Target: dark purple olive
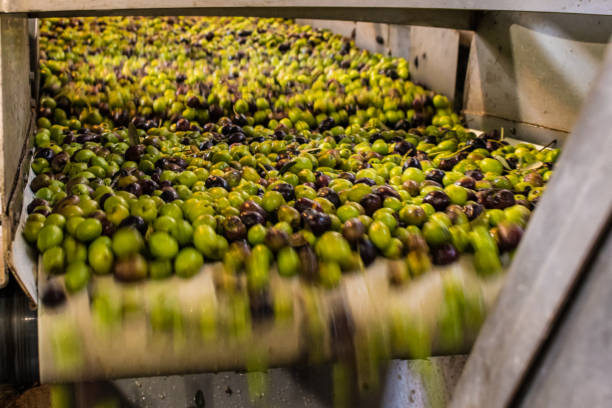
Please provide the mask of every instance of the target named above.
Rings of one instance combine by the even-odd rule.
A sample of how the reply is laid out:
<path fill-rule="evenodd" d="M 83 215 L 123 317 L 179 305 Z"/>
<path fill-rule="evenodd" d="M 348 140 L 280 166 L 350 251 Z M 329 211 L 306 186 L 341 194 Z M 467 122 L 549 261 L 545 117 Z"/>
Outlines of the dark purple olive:
<path fill-rule="evenodd" d="M 471 221 L 475 219 L 480 215 L 482 214 L 484 210 L 483 206 L 477 203 L 468 203 L 468 204 L 464 206 L 464 211 L 469 220 Z"/>
<path fill-rule="evenodd" d="M 475 180 L 471 177 L 469 176 L 465 176 L 455 182 L 455 184 L 456 184 L 468 189 L 475 190 L 476 188 Z"/>
<path fill-rule="evenodd" d="M 425 175 L 425 179 L 434 181 L 440 184 L 441 186 L 443 183 L 443 179 L 445 174 L 442 170 L 434 168 L 431 168 L 426 171 Z"/>
<path fill-rule="evenodd" d="M 339 179 L 340 178 L 346 179 L 347 180 L 354 184 L 356 181 L 355 175 L 352 173 L 347 172 L 343 172 L 338 175 Z"/>
<path fill-rule="evenodd" d="M 320 189 L 328 186 L 331 180 L 331 177 L 327 175 L 323 174 L 318 174 L 315 180 L 315 185 L 316 189 Z"/>
<path fill-rule="evenodd" d="M 377 186 L 372 189 L 372 192 L 380 196 L 382 200 L 383 200 L 388 197 L 393 197 L 401 200 L 401 196 L 399 194 L 395 189 L 388 185 L 384 185 L 380 186 Z"/>
<path fill-rule="evenodd" d="M 110 221 L 107 219 L 103 219 L 102 221 L 101 219 L 102 227 L 102 235 L 108 236 L 111 237 L 115 233 L 116 229 L 115 225 Z"/>
<path fill-rule="evenodd" d="M 282 182 L 273 186 L 272 189 L 274 191 L 278 191 L 283 197 L 287 202 L 291 201 L 295 199 L 295 192 L 294 188 L 291 184 Z"/>
<path fill-rule="evenodd" d="M 95 210 L 91 215 L 90 213 L 89 218 L 94 218 L 100 220 L 98 221 L 103 221 L 101 220 L 106 219 L 106 214 L 103 210 L 97 209 L 99 210 Z"/>
<path fill-rule="evenodd" d="M 438 167 L 439 169 L 444 171 L 448 171 L 452 170 L 455 165 L 459 162 L 459 157 L 455 155 L 455 156 L 448 158 L 444 158 L 440 160 Z"/>
<path fill-rule="evenodd" d="M 61 172 L 65 169 L 66 165 L 70 160 L 70 155 L 66 152 L 63 151 L 54 156 L 51 162 L 51 167 L 55 173 Z"/>
<path fill-rule="evenodd" d="M 316 255 L 313 249 L 310 245 L 305 245 L 300 247 L 298 251 L 298 255 L 300 260 L 300 275 L 306 280 L 312 282 L 317 281 L 319 276 L 318 260 Z"/>
<path fill-rule="evenodd" d="M 525 199 L 519 199 L 514 201 L 516 201 L 516 204 L 521 205 L 531 210 L 535 207 L 527 200 Z"/>
<path fill-rule="evenodd" d="M 335 358 L 345 361 L 353 356 L 355 352 L 354 341 L 354 337 L 356 332 L 354 320 L 353 320 L 350 309 L 347 306 L 343 301 L 337 301 L 332 310 L 329 320 L 330 347 Z"/>
<path fill-rule="evenodd" d="M 487 140 L 485 146 L 486 149 L 490 152 L 491 152 L 498 149 L 503 146 L 502 143 L 496 140 Z"/>
<path fill-rule="evenodd" d="M 523 229 L 518 225 L 506 222 L 501 222 L 497 228 L 497 235 L 499 243 L 499 248 L 503 251 L 509 251 L 515 249 L 518 245 L 523 235 Z"/>
<path fill-rule="evenodd" d="M 174 188 L 172 187 L 167 186 L 162 188 L 162 192 L 160 196 L 160 198 L 166 202 L 171 202 L 178 199 L 179 198 L 178 194 Z"/>
<path fill-rule="evenodd" d="M 365 184 L 369 186 L 373 186 L 376 185 L 376 181 L 370 178 L 365 177 L 363 178 L 355 179 L 354 184 Z"/>
<path fill-rule="evenodd" d="M 259 213 L 264 219 L 267 218 L 267 214 L 265 210 L 258 204 L 251 200 L 247 200 L 241 205 L 240 210 L 240 212 L 246 212 L 253 211 Z"/>
<path fill-rule="evenodd" d="M 406 191 L 413 197 L 418 196 L 420 192 L 420 190 L 419 183 L 413 180 L 408 180 L 402 183 L 402 188 Z"/>
<path fill-rule="evenodd" d="M 502 209 L 515 205 L 515 200 L 514 195 L 511 191 L 504 189 L 499 190 L 491 190 L 487 192 L 483 200 L 486 208 L 498 209 Z"/>
<path fill-rule="evenodd" d="M 61 210 L 63 208 L 68 205 L 77 205 L 80 203 L 80 199 L 78 196 L 74 195 L 70 195 L 64 198 L 54 205 L 54 211 L 57 212 Z M 102 203 L 100 206 L 102 207 Z"/>
<path fill-rule="evenodd" d="M 367 215 L 371 216 L 374 212 L 382 207 L 382 201 L 380 196 L 376 194 L 371 193 L 364 196 L 359 202 L 364 209 Z"/>
<path fill-rule="evenodd" d="M 154 191 L 158 189 L 159 187 L 158 183 L 157 183 L 151 179 L 144 179 L 139 182 L 141 188 L 142 194 L 151 195 L 155 192 Z"/>
<path fill-rule="evenodd" d="M 116 261 L 114 265 L 113 272 L 114 277 L 119 281 L 126 282 L 135 282 L 147 278 L 147 270 L 148 268 L 147 263 L 143 256 L 139 254 L 135 254 L 125 258 L 121 258 Z"/>
<path fill-rule="evenodd" d="M 267 229 L 265 239 L 265 243 L 268 248 L 275 252 L 279 251 L 279 250 L 288 245 L 289 240 L 289 236 L 285 231 L 274 227 Z"/>
<path fill-rule="evenodd" d="M 196 109 L 200 107 L 200 101 L 198 97 L 194 95 L 187 98 L 186 105 L 191 108 L 196 108 Z"/>
<path fill-rule="evenodd" d="M 52 210 L 49 206 L 37 206 L 33 211 L 33 213 L 44 215 L 45 217 L 51 214 Z"/>
<path fill-rule="evenodd" d="M 125 159 L 129 161 L 139 162 L 141 158 L 145 151 L 145 145 L 141 144 L 137 144 L 139 145 L 134 145 L 129 147 L 126 150 L 124 154 Z"/>
<path fill-rule="evenodd" d="M 358 240 L 357 249 L 360 256 L 365 266 L 369 266 L 375 259 L 377 255 L 376 249 L 373 243 L 368 239 L 368 238 L 364 237 Z"/>
<path fill-rule="evenodd" d="M 225 221 L 224 225 L 225 237 L 230 241 L 235 241 L 243 239 L 246 237 L 247 232 L 246 228 L 244 224 L 238 216 L 229 216 Z"/>
<path fill-rule="evenodd" d="M 477 181 L 482 180 L 484 177 L 483 173 L 480 170 L 476 169 L 474 170 L 469 170 L 465 172 L 465 175 L 470 177 Z"/>
<path fill-rule="evenodd" d="M 262 289 L 264 290 L 249 291 L 249 304 L 250 312 L 252 320 L 256 323 L 265 320 L 270 319 L 274 317 L 274 312 L 273 301 L 270 294 L 268 289 Z"/>
<path fill-rule="evenodd" d="M 343 236 L 351 243 L 357 243 L 359 239 L 363 236 L 365 232 L 365 228 L 362 222 L 357 218 L 353 218 L 348 220 L 347 220 L 343 226 L 342 231 Z"/>
<path fill-rule="evenodd" d="M 422 167 L 420 161 L 415 157 L 409 157 L 404 163 L 402 167 L 403 169 L 404 170 L 411 167 L 422 169 Z"/>
<path fill-rule="evenodd" d="M 486 143 L 483 139 L 479 138 L 474 138 L 469 140 L 465 143 L 468 148 L 467 150 L 472 151 L 476 149 L 481 148 L 486 149 Z"/>
<path fill-rule="evenodd" d="M 315 235 L 319 235 L 325 232 L 331 228 L 331 218 L 328 214 L 311 208 L 308 208 L 301 213 L 304 223 Z"/>
<path fill-rule="evenodd" d="M 300 232 L 296 232 L 296 233 L 291 234 L 288 239 L 288 243 L 291 247 L 295 248 L 299 248 L 303 246 L 308 245 L 308 242 Z"/>
<path fill-rule="evenodd" d="M 42 302 L 46 307 L 53 308 L 57 307 L 63 304 L 66 300 L 66 296 L 64 291 L 60 283 L 55 280 L 50 280 L 46 285 L 43 290 L 42 299 L 41 297 Z"/>
<path fill-rule="evenodd" d="M 452 263 L 456 261 L 459 257 L 459 253 L 455 247 L 452 244 L 448 243 L 432 248 L 432 253 L 433 263 L 436 265 L 447 265 Z"/>
<path fill-rule="evenodd" d="M 436 211 L 443 211 L 451 203 L 450 199 L 446 193 L 438 190 L 434 190 L 425 195 L 426 196 L 422 199 L 423 203 L 428 203 L 432 205 Z"/>
<path fill-rule="evenodd" d="M 28 214 L 31 214 L 37 207 L 42 206 L 48 207 L 49 203 L 45 200 L 38 198 L 34 198 L 28 205 L 26 209 Z"/>
<path fill-rule="evenodd" d="M 176 130 L 179 131 L 189 131 L 190 129 L 190 123 L 187 119 L 183 118 L 181 118 L 177 121 L 176 126 Z"/>
<path fill-rule="evenodd" d="M 247 228 L 249 228 L 257 224 L 265 224 L 265 218 L 259 212 L 255 211 L 242 211 L 240 214 L 240 218 L 241 220 Z"/>
<path fill-rule="evenodd" d="M 47 161 L 51 161 L 53 158 L 55 154 L 53 150 L 49 148 L 42 148 L 38 149 L 34 156 L 36 158 L 43 158 L 47 160 Z"/>
<path fill-rule="evenodd" d="M 145 236 L 147 229 L 147 225 L 143 218 L 134 215 L 130 215 L 123 219 L 119 225 L 119 228 L 130 227 L 134 228 L 138 230 L 142 236 Z"/>
<path fill-rule="evenodd" d="M 52 180 L 52 178 L 47 174 L 39 174 L 31 181 L 30 185 L 30 189 L 34 192 L 36 192 L 42 188 L 47 187 L 49 186 Z"/>
<path fill-rule="evenodd" d="M 314 209 L 318 211 L 322 212 L 323 210 L 319 203 L 316 202 L 311 199 L 305 197 L 301 197 L 296 200 L 294 206 L 297 211 L 301 213 L 308 209 Z"/>
<path fill-rule="evenodd" d="M 409 156 L 414 156 L 416 153 L 416 149 L 414 145 L 407 141 L 403 140 L 396 143 L 395 142 L 394 148 L 394 152 L 403 156 L 407 154 L 411 155 Z"/>
<path fill-rule="evenodd" d="M 220 187 L 226 189 L 224 190 L 230 191 L 230 188 L 228 182 L 223 178 L 219 176 L 211 175 L 213 176 L 210 176 L 206 179 L 205 184 L 206 188 Z"/>
<path fill-rule="evenodd" d="M 318 190 L 317 195 L 324 198 L 328 200 L 337 208 L 342 205 L 341 201 L 338 194 L 332 189 L 328 187 L 323 187 Z"/>
<path fill-rule="evenodd" d="M 228 136 L 228 143 L 231 144 L 240 143 L 244 143 L 246 140 L 246 136 L 244 133 L 240 132 L 234 132 Z"/>
<path fill-rule="evenodd" d="M 142 193 L 142 188 L 140 184 L 141 183 L 131 183 L 127 185 L 123 190 L 135 195 L 135 196 L 139 197 Z"/>

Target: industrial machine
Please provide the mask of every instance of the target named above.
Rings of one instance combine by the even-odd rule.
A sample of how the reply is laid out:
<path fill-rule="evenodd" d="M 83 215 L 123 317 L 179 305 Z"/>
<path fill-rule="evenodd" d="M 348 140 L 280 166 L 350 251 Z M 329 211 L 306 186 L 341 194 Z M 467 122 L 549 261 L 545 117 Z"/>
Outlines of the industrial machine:
<path fill-rule="evenodd" d="M 413 80 L 448 95 L 457 109 L 461 110 L 469 127 L 476 129 L 503 128 L 515 138 L 545 145 L 555 142 L 563 147 L 563 154 L 508 272 L 503 287 L 468 356 L 434 357 L 427 361 L 392 360 L 379 393 L 365 397 L 360 405 L 484 407 L 527 406 L 608 406 L 612 396 L 608 382 L 612 360 L 611 320 L 607 313 L 612 305 L 612 267 L 610 263 L 610 216 L 612 212 L 612 192 L 609 181 L 612 170 L 608 122 L 612 116 L 612 51 L 608 45 L 612 31 L 612 5 L 605 1 L 489 1 L 477 3 L 459 0 L 439 1 L 328 2 L 324 1 L 274 2 L 137 1 L 129 6 L 120 1 L 44 2 L 12 0 L 0 3 L 0 131 L 3 162 L 1 184 L 3 255 L 5 267 L 0 272 L 0 282 L 8 286 L 0 291 L 0 324 L 5 341 L 0 343 L 0 370 L 3 382 L 35 383 L 40 377 L 36 271 L 26 259 L 26 248 L 15 244 L 31 157 L 31 135 L 34 130 L 34 103 L 37 93 L 37 18 L 58 16 L 139 15 L 235 15 L 298 18 L 297 23 L 325 27 L 354 39 L 357 45 L 370 50 L 408 58 Z M 114 392 L 135 406 L 181 406 L 203 402 L 229 406 L 242 406 L 257 402 L 249 400 L 244 374 L 221 374 L 195 374 L 182 377 L 125 379 L 103 384 L 82 386 L 79 397 L 84 405 L 95 392 Z M 333 404 L 327 371 L 271 369 L 268 402 L 282 406 L 328 406 Z"/>

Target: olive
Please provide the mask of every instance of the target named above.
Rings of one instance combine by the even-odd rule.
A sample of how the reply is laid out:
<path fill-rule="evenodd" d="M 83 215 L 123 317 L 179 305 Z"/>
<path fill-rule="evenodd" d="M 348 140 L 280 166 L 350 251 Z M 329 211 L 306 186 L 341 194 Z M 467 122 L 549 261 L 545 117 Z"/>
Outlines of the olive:
<path fill-rule="evenodd" d="M 275 252 L 279 251 L 279 250 L 288 245 L 289 237 L 287 233 L 281 229 L 272 227 L 267 230 L 265 238 L 265 243 L 268 248 Z"/>
<path fill-rule="evenodd" d="M 415 168 L 422 169 L 421 163 L 417 157 L 409 157 L 404 163 L 402 167 L 403 169 L 404 170 L 411 167 Z"/>
<path fill-rule="evenodd" d="M 364 196 L 360 201 L 361 207 L 362 205 L 367 215 L 371 216 L 374 212 L 382 207 L 382 200 L 380 196 L 376 194 L 371 193 Z"/>
<path fill-rule="evenodd" d="M 355 244 L 364 235 L 366 230 L 362 222 L 357 218 L 352 218 L 345 222 L 342 229 L 342 233 L 345 238 L 351 243 Z"/>
<path fill-rule="evenodd" d="M 523 233 L 523 229 L 518 225 L 502 221 L 497 227 L 497 234 L 499 246 L 501 250 L 505 251 L 509 251 L 515 249 L 518 245 L 522 237 Z"/>
<path fill-rule="evenodd" d="M 300 261 L 300 275 L 305 279 L 312 282 L 318 280 L 319 274 L 319 269 L 318 260 L 314 250 L 310 245 L 304 245 L 299 248 L 298 253 Z"/>
<path fill-rule="evenodd" d="M 338 301 L 334 306 L 330 315 L 329 320 L 330 344 L 333 355 L 340 359 L 349 359 L 354 353 L 354 337 L 356 333 L 355 324 L 348 306 L 342 301 Z"/>
<path fill-rule="evenodd" d="M 388 185 L 382 185 L 380 186 L 374 187 L 372 190 L 373 193 L 379 195 L 382 200 L 383 200 L 388 197 L 393 197 L 398 199 L 402 199 L 399 193 L 394 189 Z"/>
<path fill-rule="evenodd" d="M 26 208 L 27 213 L 29 214 L 33 213 L 36 208 L 41 206 L 48 207 L 49 203 L 45 200 L 38 198 L 34 198 Z"/>
<path fill-rule="evenodd" d="M 244 212 L 255 212 L 261 215 L 261 216 L 264 220 L 267 216 L 267 214 L 263 207 L 251 200 L 247 200 L 241 205 L 240 209 L 241 213 Z"/>
<path fill-rule="evenodd" d="M 469 176 L 465 176 L 456 181 L 455 184 L 456 184 L 468 189 L 475 190 L 476 188 L 475 179 Z"/>
<path fill-rule="evenodd" d="M 453 169 L 456 164 L 458 164 L 459 160 L 459 156 L 452 156 L 454 157 L 440 159 L 438 167 L 441 170 L 445 171 L 449 171 Z"/>
<path fill-rule="evenodd" d="M 511 191 L 504 189 L 499 190 L 491 190 L 483 192 L 482 199 L 482 204 L 487 208 L 502 209 L 515 205 L 515 200 L 514 195 Z"/>
<path fill-rule="evenodd" d="M 166 186 L 162 188 L 162 193 L 160 194 L 160 198 L 166 202 L 171 202 L 178 199 L 179 198 L 178 194 L 174 188 L 169 186 Z"/>
<path fill-rule="evenodd" d="M 131 183 L 126 186 L 123 190 L 133 194 L 138 197 L 142 194 L 142 189 L 141 184 L 137 183 Z"/>
<path fill-rule="evenodd" d="M 373 186 L 376 185 L 376 181 L 370 178 L 365 177 L 363 178 L 355 179 L 354 184 L 365 184 L 369 186 Z"/>
<path fill-rule="evenodd" d="M 274 317 L 274 309 L 273 304 L 269 290 L 267 288 L 259 290 L 253 290 L 249 291 L 249 303 L 250 313 L 252 318 L 254 322 L 258 322 L 264 320 L 269 319 Z"/>
<path fill-rule="evenodd" d="M 425 174 L 425 179 L 428 180 L 434 181 L 440 185 L 442 185 L 445 174 L 442 170 L 434 168 L 430 168 L 432 169 L 427 170 Z"/>
<path fill-rule="evenodd" d="M 432 205 L 436 211 L 444 211 L 447 206 L 451 203 L 450 199 L 446 193 L 442 191 L 437 190 L 433 190 L 425 195 L 423 199 L 423 203 L 427 203 Z"/>
<path fill-rule="evenodd" d="M 301 213 L 302 213 L 308 209 L 313 209 L 322 212 L 323 210 L 319 203 L 316 202 L 310 199 L 305 197 L 301 197 L 296 200 L 294 206 L 297 211 Z"/>
<path fill-rule="evenodd" d="M 116 261 L 113 268 L 113 274 L 116 280 L 127 282 L 133 282 L 141 280 L 147 277 L 147 272 L 148 268 L 147 263 L 143 256 L 139 254 L 133 254 L 123 258 L 121 258 Z"/>
<path fill-rule="evenodd" d="M 145 149 L 145 145 L 141 144 L 137 144 L 139 145 L 135 145 L 128 147 L 124 154 L 125 159 L 131 161 L 138 162 L 141 158 L 144 153 Z"/>
<path fill-rule="evenodd" d="M 265 218 L 259 212 L 255 211 L 242 211 L 240 214 L 240 218 L 241 220 L 247 228 L 249 228 L 257 224 L 265 224 Z"/>
<path fill-rule="evenodd" d="M 351 183 L 355 184 L 356 180 L 355 176 L 353 173 L 343 172 L 338 175 L 339 178 L 345 179 L 351 182 Z"/>
<path fill-rule="evenodd" d="M 48 281 L 48 283 L 44 287 L 41 299 L 43 304 L 47 307 L 52 308 L 58 307 L 64 303 L 66 299 L 66 295 L 60 283 L 57 280 L 53 279 Z"/>
<path fill-rule="evenodd" d="M 223 178 L 219 176 L 213 176 L 210 176 L 206 179 L 205 184 L 206 188 L 220 187 L 226 189 L 224 190 L 230 191 L 230 188 L 228 182 Z"/>
<path fill-rule="evenodd" d="M 333 190 L 330 188 L 326 187 L 322 187 L 317 191 L 317 195 L 326 199 L 330 201 L 336 208 L 342 205 L 339 195 Z"/>
<path fill-rule="evenodd" d="M 437 265 L 445 265 L 455 262 L 459 257 L 459 253 L 455 247 L 450 243 L 446 243 L 435 247 L 432 249 L 432 253 L 433 263 Z"/>
<path fill-rule="evenodd" d="M 464 211 L 469 220 L 471 221 L 475 219 L 484 212 L 484 210 L 483 206 L 477 203 L 470 203 L 464 206 Z"/>
<path fill-rule="evenodd" d="M 301 213 L 304 223 L 314 234 L 319 235 L 326 231 L 330 229 L 332 224 L 331 217 L 327 214 L 312 208 L 307 208 Z"/>
<path fill-rule="evenodd" d="M 145 221 L 141 217 L 133 215 L 129 215 L 121 221 L 118 228 L 127 227 L 131 227 L 137 229 L 141 235 L 145 235 L 148 227 Z"/>
<path fill-rule="evenodd" d="M 397 153 L 403 156 L 407 154 L 410 156 L 414 156 L 416 153 L 416 149 L 414 145 L 407 141 L 403 140 L 396 143 L 395 144 L 394 149 L 394 153 Z"/>
<path fill-rule="evenodd" d="M 476 169 L 474 170 L 470 170 L 466 171 L 465 175 L 472 178 L 477 181 L 482 180 L 484 177 L 483 173 L 480 170 Z"/>
<path fill-rule="evenodd" d="M 37 192 L 39 190 L 44 187 L 49 187 L 49 184 L 51 184 L 51 176 L 50 178 L 48 174 L 39 174 L 38 176 L 34 177 L 34 178 L 30 183 L 30 188 L 33 192 Z"/>
<path fill-rule="evenodd" d="M 368 266 L 373 263 L 377 255 L 377 250 L 373 243 L 367 237 L 361 237 L 357 243 L 357 250 L 359 254 L 361 259 L 365 266 Z"/>
<path fill-rule="evenodd" d="M 330 176 L 323 174 L 318 174 L 315 180 L 315 187 L 319 190 L 323 188 L 328 186 L 331 180 Z"/>
<path fill-rule="evenodd" d="M 238 216 L 230 216 L 225 220 L 224 227 L 225 235 L 228 240 L 232 241 L 243 240 L 246 236 L 247 230 L 245 225 Z"/>
<path fill-rule="evenodd" d="M 139 182 L 140 186 L 141 193 L 144 194 L 151 195 L 153 194 L 155 190 L 159 189 L 159 184 L 154 181 L 151 179 L 144 179 Z"/>
<path fill-rule="evenodd" d="M 41 148 L 36 151 L 36 152 L 34 156 L 36 158 L 42 158 L 48 160 L 46 161 L 50 161 L 52 160 L 54 156 L 54 152 L 52 149 L 48 148 Z"/>
<path fill-rule="evenodd" d="M 53 171 L 57 173 L 61 172 L 65 169 L 66 165 L 70 160 L 70 156 L 67 152 L 63 151 L 54 156 L 51 162 L 51 167 Z"/>

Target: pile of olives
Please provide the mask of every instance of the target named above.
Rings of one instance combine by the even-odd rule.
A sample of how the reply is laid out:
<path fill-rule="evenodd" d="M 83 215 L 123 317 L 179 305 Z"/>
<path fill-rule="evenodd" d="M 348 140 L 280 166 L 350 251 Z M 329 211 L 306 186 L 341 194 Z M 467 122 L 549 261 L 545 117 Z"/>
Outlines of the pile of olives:
<path fill-rule="evenodd" d="M 379 257 L 396 260 L 388 278 L 397 285 L 436 266 L 454 263 L 462 253 L 473 253 L 475 269 L 485 276 L 501 270 L 500 254 L 515 250 L 534 206 L 543 192 L 559 152 L 555 149 L 537 149 L 526 143 L 510 145 L 498 130 L 478 135 L 465 129 L 445 98 L 409 81 L 408 61 L 356 49 L 352 41 L 332 33 L 278 19 L 169 17 L 165 18 L 42 19 L 40 46 L 41 81 L 31 187 L 36 197 L 27 205 L 28 216 L 22 234 L 40 252 L 44 270 L 50 275 L 63 275 L 67 292 L 80 291 L 96 275 L 111 275 L 123 282 L 194 276 L 209 262 L 224 262 L 224 288 L 230 290 L 245 282 L 248 291 L 265 292 L 272 272 L 333 289 L 345 274 L 362 270 Z M 46 304 L 60 304 L 63 296 L 49 291 Z"/>

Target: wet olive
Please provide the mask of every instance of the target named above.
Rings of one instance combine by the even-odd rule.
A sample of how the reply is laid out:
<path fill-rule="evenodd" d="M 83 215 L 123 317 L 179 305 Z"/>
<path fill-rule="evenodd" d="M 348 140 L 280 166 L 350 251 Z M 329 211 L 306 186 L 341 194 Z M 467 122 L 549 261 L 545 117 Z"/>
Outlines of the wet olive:
<path fill-rule="evenodd" d="M 433 263 L 437 265 L 445 265 L 455 262 L 459 257 L 459 253 L 453 245 L 449 243 L 447 243 L 437 246 L 432 249 L 432 253 Z"/>
<path fill-rule="evenodd" d="M 345 222 L 342 229 L 342 233 L 345 238 L 351 243 L 357 243 L 360 238 L 364 235 L 366 230 L 362 222 L 357 218 L 352 218 Z"/>
<path fill-rule="evenodd" d="M 127 227 L 131 227 L 137 229 L 140 233 L 140 234 L 144 236 L 147 230 L 147 225 L 145 221 L 141 217 L 133 215 L 129 215 L 121 221 L 118 228 Z"/>
<path fill-rule="evenodd" d="M 225 235 L 228 240 L 232 241 L 241 240 L 245 238 L 247 233 L 247 230 L 245 225 L 238 216 L 230 216 L 225 220 L 224 227 Z"/>
<path fill-rule="evenodd" d="M 446 193 L 442 191 L 437 190 L 433 190 L 425 195 L 422 202 L 427 203 L 432 205 L 436 211 L 444 211 L 447 206 L 451 203 L 450 199 Z"/>
<path fill-rule="evenodd" d="M 332 221 L 329 215 L 311 208 L 307 208 L 301 213 L 304 223 L 314 234 L 319 235 L 331 228 Z"/>
<path fill-rule="evenodd" d="M 371 216 L 374 212 L 382 207 L 382 200 L 380 196 L 376 194 L 371 193 L 364 196 L 360 201 L 361 207 L 362 205 L 367 215 Z"/>

